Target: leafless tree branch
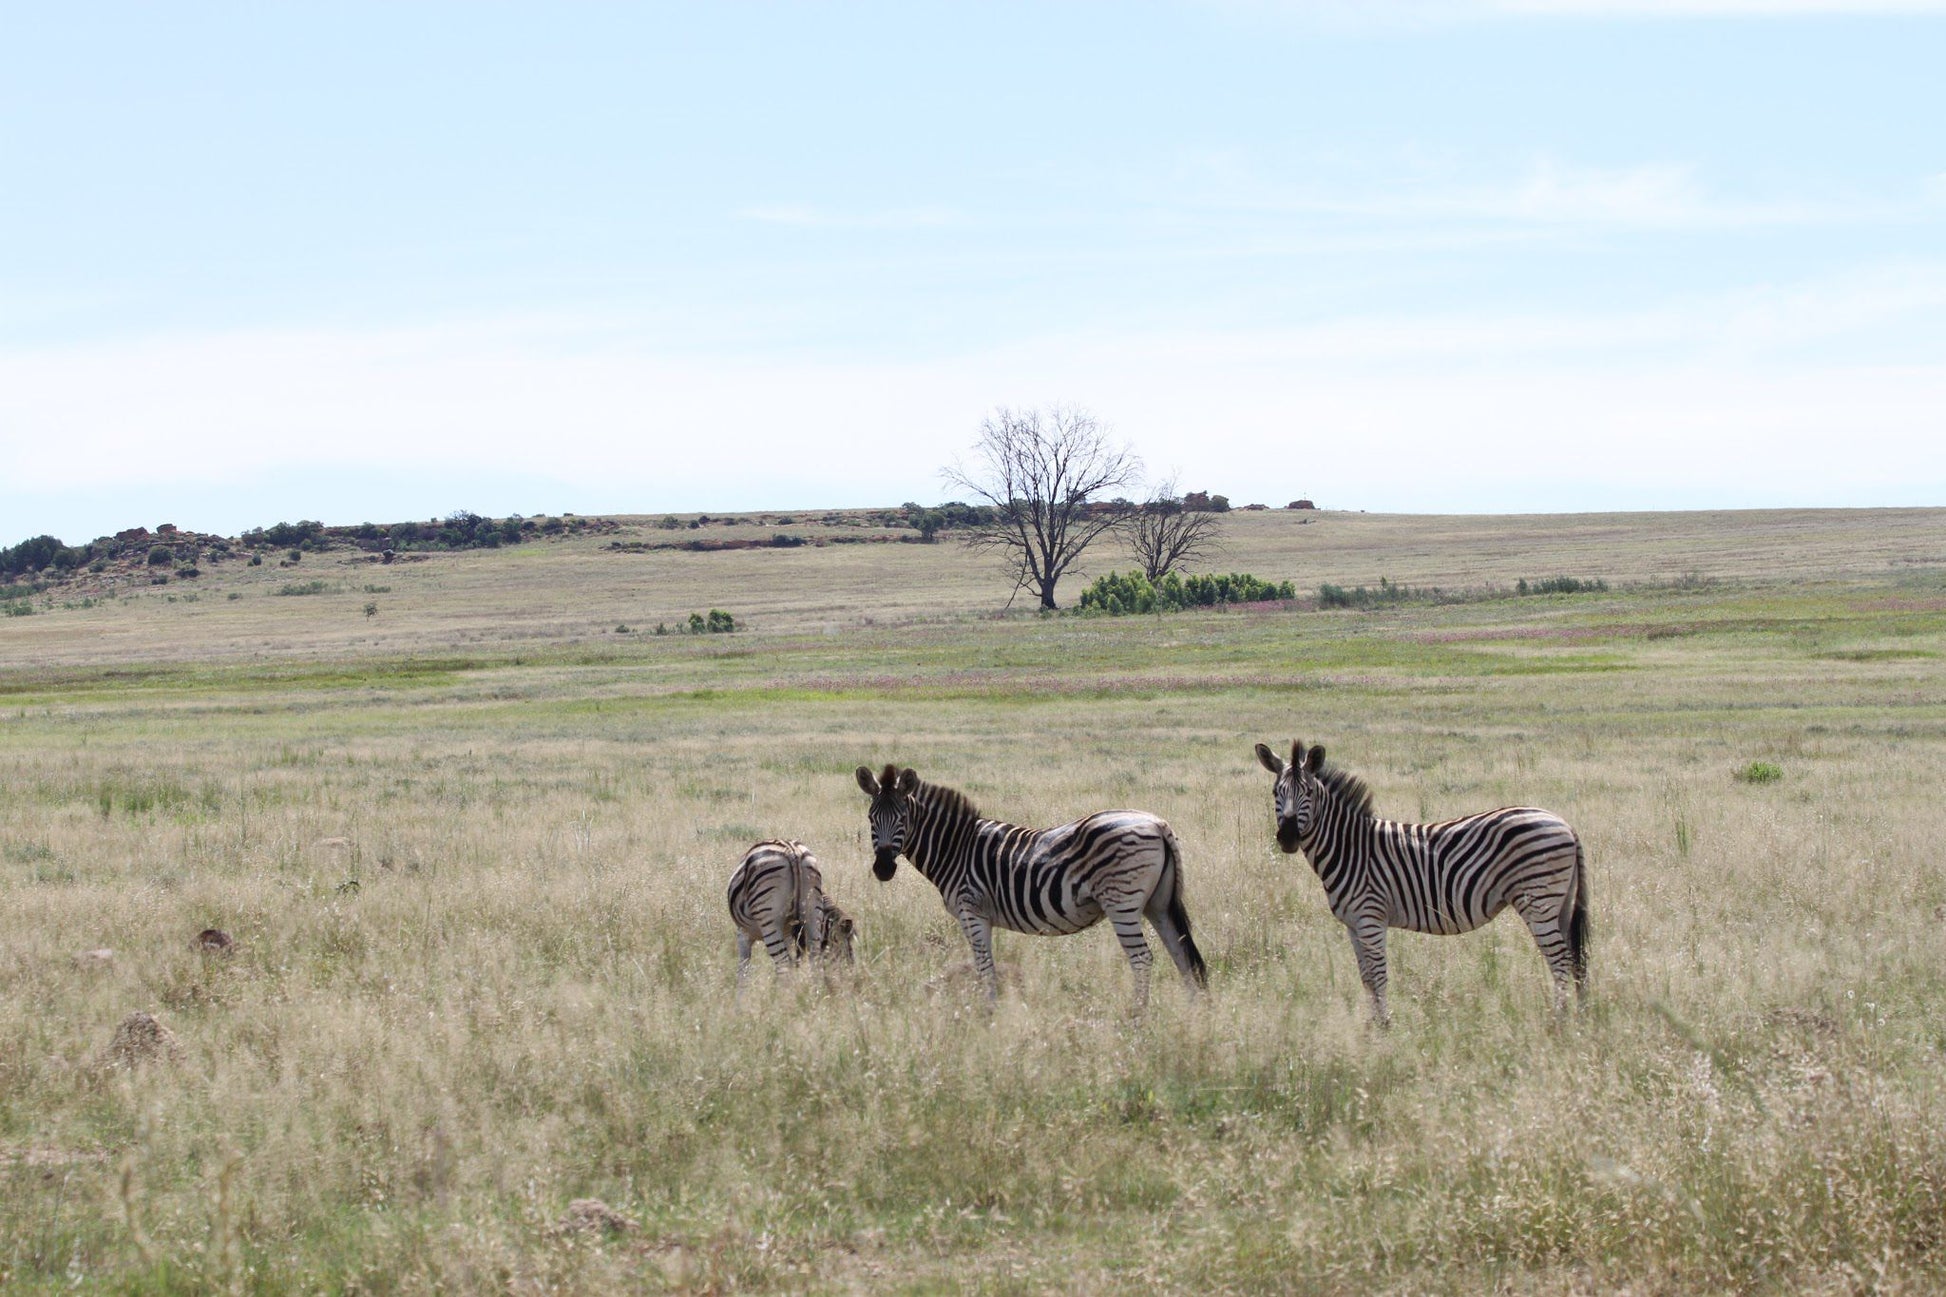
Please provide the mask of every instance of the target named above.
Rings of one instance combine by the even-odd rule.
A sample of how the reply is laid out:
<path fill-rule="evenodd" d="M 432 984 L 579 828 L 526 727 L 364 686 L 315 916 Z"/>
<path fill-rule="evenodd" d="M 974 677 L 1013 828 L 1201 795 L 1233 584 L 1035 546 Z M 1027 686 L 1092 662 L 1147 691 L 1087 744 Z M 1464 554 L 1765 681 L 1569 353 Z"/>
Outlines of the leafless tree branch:
<path fill-rule="evenodd" d="M 1187 567 L 1190 563 L 1207 560 L 1222 550 L 1220 513 L 1185 510 L 1174 476 L 1162 482 L 1129 519 L 1124 535 L 1130 551 L 1149 582 L 1158 581 L 1171 571 Z"/>
<path fill-rule="evenodd" d="M 1091 543 L 1125 523 L 1132 508 L 1111 497 L 1140 478 L 1141 460 L 1126 446 L 1111 439 L 1106 429 L 1086 410 L 1057 406 L 1049 411 L 998 409 L 983 422 L 970 465 L 958 464 L 942 472 L 948 484 L 964 489 L 993 508 L 993 520 L 968 532 L 967 546 L 999 553 L 1017 587 L 1033 587 L 1044 609 L 1054 609 L 1057 582 Z"/>

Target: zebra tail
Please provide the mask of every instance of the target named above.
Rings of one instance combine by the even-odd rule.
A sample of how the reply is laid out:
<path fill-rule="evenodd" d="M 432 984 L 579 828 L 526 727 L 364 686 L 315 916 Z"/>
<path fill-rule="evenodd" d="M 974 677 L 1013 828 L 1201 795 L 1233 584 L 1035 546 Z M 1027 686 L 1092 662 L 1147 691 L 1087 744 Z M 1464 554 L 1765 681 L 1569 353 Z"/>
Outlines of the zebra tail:
<path fill-rule="evenodd" d="M 1591 930 L 1588 903 L 1588 890 L 1584 850 L 1577 836 L 1574 872 L 1574 895 L 1568 929 L 1572 972 L 1578 991 L 1585 992 L 1588 979 Z"/>
<path fill-rule="evenodd" d="M 793 892 L 792 905 L 793 943 L 799 958 L 815 954 L 810 948 L 810 931 L 809 912 L 812 907 L 802 855 L 793 849 L 789 854 L 791 879 Z"/>
<path fill-rule="evenodd" d="M 1190 920 L 1182 900 L 1180 857 L 1179 847 L 1172 833 L 1165 839 L 1171 874 L 1171 892 L 1167 907 L 1168 916 L 1181 935 L 1182 949 L 1189 963 L 1192 976 L 1198 988 L 1207 989 L 1208 984 L 1206 964 L 1192 938 Z"/>

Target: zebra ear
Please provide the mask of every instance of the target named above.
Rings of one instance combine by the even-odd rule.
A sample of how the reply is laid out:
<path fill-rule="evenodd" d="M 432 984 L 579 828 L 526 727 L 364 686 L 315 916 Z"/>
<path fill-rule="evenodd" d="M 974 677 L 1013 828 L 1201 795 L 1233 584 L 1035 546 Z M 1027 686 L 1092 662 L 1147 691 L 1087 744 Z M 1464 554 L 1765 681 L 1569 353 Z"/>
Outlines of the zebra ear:
<path fill-rule="evenodd" d="M 1285 767 L 1284 761 L 1262 743 L 1256 743 L 1255 752 L 1260 764 L 1268 771 L 1274 775 L 1281 775 Z"/>
<path fill-rule="evenodd" d="M 1315 745 L 1306 753 L 1305 766 L 1308 773 L 1315 775 L 1321 770 L 1325 757 L 1325 748 L 1321 745 Z"/>
<path fill-rule="evenodd" d="M 862 765 L 856 769 L 856 779 L 861 789 L 869 796 L 876 796 L 879 790 L 877 781 L 869 768 Z"/>
<path fill-rule="evenodd" d="M 906 767 L 899 772 L 897 783 L 899 791 L 909 795 L 915 791 L 920 782 L 915 770 Z"/>

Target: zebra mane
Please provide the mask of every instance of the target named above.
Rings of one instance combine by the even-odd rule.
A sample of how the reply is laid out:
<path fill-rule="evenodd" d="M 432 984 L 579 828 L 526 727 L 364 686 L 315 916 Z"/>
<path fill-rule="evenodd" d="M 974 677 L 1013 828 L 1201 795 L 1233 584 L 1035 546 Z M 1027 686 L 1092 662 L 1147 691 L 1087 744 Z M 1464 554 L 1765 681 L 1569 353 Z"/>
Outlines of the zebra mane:
<path fill-rule="evenodd" d="M 955 789 L 921 780 L 919 787 L 914 796 L 914 800 L 925 806 L 932 812 L 954 819 L 964 818 L 979 819 L 979 812 L 970 798 Z"/>
<path fill-rule="evenodd" d="M 1367 817 L 1372 815 L 1372 791 L 1361 778 L 1347 770 L 1327 764 L 1317 773 L 1317 777 L 1324 790 L 1338 801 L 1345 804 L 1357 815 Z"/>

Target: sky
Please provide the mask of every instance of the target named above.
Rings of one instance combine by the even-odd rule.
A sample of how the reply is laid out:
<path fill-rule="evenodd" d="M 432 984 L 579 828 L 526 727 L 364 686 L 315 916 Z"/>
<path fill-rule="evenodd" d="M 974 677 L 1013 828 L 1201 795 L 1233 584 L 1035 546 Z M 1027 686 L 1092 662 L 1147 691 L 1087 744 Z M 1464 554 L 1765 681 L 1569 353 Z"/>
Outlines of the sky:
<path fill-rule="evenodd" d="M 1946 505 L 1946 0 L 1390 0 L 983 4 L 46 4 L 0 3 L 0 545 L 48 532 L 72 543 L 138 524 L 229 533 L 296 517 L 343 523 L 479 514 L 723 511 L 936 502 L 989 412 L 1063 404 L 1089 409 L 1163 478 L 1248 501 L 1401 512 Z"/>

